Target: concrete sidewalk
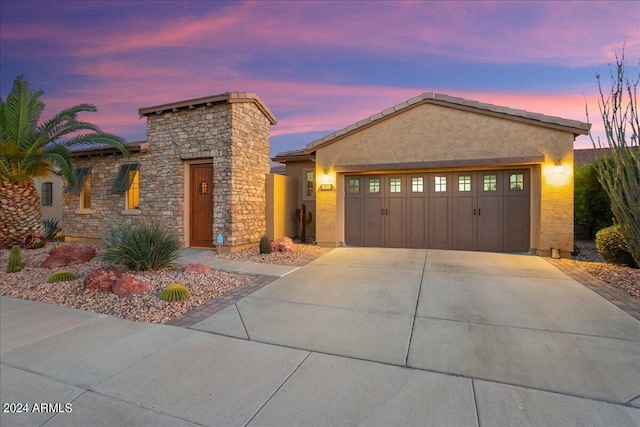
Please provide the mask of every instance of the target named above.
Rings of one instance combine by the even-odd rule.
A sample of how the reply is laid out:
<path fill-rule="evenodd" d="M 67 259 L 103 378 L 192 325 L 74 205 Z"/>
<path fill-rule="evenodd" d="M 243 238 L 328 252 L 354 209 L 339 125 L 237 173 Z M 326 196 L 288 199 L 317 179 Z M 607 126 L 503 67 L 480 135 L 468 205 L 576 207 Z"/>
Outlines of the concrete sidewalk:
<path fill-rule="evenodd" d="M 181 257 L 175 262 L 185 265 L 192 263 L 197 263 L 205 265 L 217 270 L 247 274 L 272 276 L 281 277 L 286 275 L 300 268 L 292 266 L 250 262 L 246 261 L 239 261 L 217 258 L 208 255 L 212 250 L 187 248 L 180 251 Z"/>
<path fill-rule="evenodd" d="M 133 426 L 192 425 L 386 425 L 489 426 L 493 425 L 640 426 L 640 386 L 640 323 L 537 257 L 445 251 L 339 248 L 261 289 L 191 329 L 132 322 L 103 315 L 0 296 L 0 402 L 29 405 L 30 413 L 0 413 L 0 425 L 129 425 Z M 44 412 L 33 412 L 34 403 L 50 403 Z"/>

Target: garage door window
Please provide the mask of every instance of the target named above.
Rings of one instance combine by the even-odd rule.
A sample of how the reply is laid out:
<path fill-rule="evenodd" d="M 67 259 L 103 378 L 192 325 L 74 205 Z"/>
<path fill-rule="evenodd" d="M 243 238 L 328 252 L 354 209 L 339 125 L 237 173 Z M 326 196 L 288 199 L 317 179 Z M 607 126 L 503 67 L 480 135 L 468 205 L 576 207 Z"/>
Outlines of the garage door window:
<path fill-rule="evenodd" d="M 484 191 L 497 191 L 497 179 L 496 175 L 484 175 Z"/>
<path fill-rule="evenodd" d="M 458 179 L 459 188 L 458 191 L 461 192 L 470 192 L 471 190 L 471 176 L 459 176 Z"/>
<path fill-rule="evenodd" d="M 447 190 L 447 181 L 446 176 L 436 176 L 435 179 L 435 186 L 434 191 L 437 192 L 446 192 Z"/>
<path fill-rule="evenodd" d="M 520 191 L 524 190 L 524 174 L 510 174 L 510 190 L 520 190 Z"/>
<path fill-rule="evenodd" d="M 424 189 L 424 181 L 423 177 L 413 177 L 412 180 L 412 192 L 415 193 L 423 193 Z"/>
<path fill-rule="evenodd" d="M 400 193 L 401 191 L 401 178 L 391 178 L 390 181 L 390 192 L 393 193 Z"/>
<path fill-rule="evenodd" d="M 380 192 L 380 179 L 378 178 L 371 178 L 369 181 L 369 193 L 371 194 L 375 194 Z"/>
<path fill-rule="evenodd" d="M 360 179 L 350 179 L 349 182 L 349 193 L 352 194 L 359 194 L 360 192 Z"/>

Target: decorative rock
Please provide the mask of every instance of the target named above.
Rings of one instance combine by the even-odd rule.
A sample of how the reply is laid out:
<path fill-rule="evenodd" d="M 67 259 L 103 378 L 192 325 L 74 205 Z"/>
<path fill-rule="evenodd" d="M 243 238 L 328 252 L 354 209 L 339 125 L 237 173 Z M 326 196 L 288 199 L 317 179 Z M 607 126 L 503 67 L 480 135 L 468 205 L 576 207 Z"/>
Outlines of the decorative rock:
<path fill-rule="evenodd" d="M 117 281 L 122 277 L 122 273 L 115 267 L 111 266 L 112 267 L 101 268 L 91 271 L 83 282 L 86 290 L 97 291 L 103 292 L 110 291 Z"/>
<path fill-rule="evenodd" d="M 46 268 L 52 268 L 75 264 L 82 264 L 92 259 L 95 255 L 96 251 L 91 247 L 79 245 L 62 245 L 50 251 L 49 256 L 42 262 L 41 267 Z"/>
<path fill-rule="evenodd" d="M 271 244 L 272 251 L 277 252 L 297 252 L 297 247 L 294 243 L 289 237 L 283 236 L 273 241 Z"/>
<path fill-rule="evenodd" d="M 202 274 L 211 273 L 212 269 L 210 267 L 203 264 L 196 263 L 192 263 L 192 264 L 187 265 L 184 270 L 184 272 L 194 273 L 198 273 Z"/>
<path fill-rule="evenodd" d="M 150 282 L 141 280 L 133 276 L 127 274 L 123 276 L 113 285 L 112 290 L 114 293 L 120 297 L 127 297 L 147 292 L 154 288 Z"/>

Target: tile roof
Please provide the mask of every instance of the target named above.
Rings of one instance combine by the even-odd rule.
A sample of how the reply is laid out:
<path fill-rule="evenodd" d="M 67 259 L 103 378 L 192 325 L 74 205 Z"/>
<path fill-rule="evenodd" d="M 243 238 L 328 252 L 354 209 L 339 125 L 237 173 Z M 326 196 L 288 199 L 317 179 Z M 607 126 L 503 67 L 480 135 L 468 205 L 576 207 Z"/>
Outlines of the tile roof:
<path fill-rule="evenodd" d="M 599 157 L 603 155 L 608 156 L 612 154 L 612 149 L 608 147 L 606 148 L 577 149 L 574 150 L 574 166 L 577 166 L 585 164 L 593 164 L 594 160 Z M 640 153 L 640 146 L 631 146 L 631 148 Z"/>
<path fill-rule="evenodd" d="M 474 101 L 432 92 L 428 92 L 410 99 L 335 132 L 308 144 L 305 150 L 310 153 L 323 146 L 329 144 L 350 133 L 373 124 L 384 119 L 415 106 L 427 103 L 442 105 L 474 112 L 518 120 L 538 125 L 572 132 L 576 135 L 588 135 L 590 124 L 574 120 L 565 119 L 558 117 L 545 115 L 512 108 Z"/>
<path fill-rule="evenodd" d="M 149 107 L 143 107 L 139 109 L 139 116 L 147 116 L 153 114 L 161 114 L 170 111 L 176 111 L 186 109 L 192 109 L 201 106 L 210 106 L 215 104 L 224 103 L 253 102 L 269 120 L 271 125 L 275 125 L 277 121 L 274 114 L 261 99 L 258 95 L 252 92 L 227 92 L 222 94 L 212 96 L 181 101 Z"/>

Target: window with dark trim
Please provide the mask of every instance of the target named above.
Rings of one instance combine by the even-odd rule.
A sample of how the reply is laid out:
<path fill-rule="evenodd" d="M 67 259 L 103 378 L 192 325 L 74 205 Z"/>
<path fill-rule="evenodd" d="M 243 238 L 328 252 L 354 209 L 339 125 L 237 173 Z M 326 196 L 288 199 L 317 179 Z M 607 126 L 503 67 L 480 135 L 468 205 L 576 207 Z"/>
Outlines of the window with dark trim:
<path fill-rule="evenodd" d="M 69 193 L 76 194 L 81 192 L 85 185 L 85 183 L 92 169 L 91 167 L 78 167 L 74 169 L 75 185 L 69 184 L 64 192 Z"/>
<path fill-rule="evenodd" d="M 51 182 L 43 182 L 41 188 L 41 202 L 42 206 L 52 206 L 53 204 L 53 183 Z"/>
<path fill-rule="evenodd" d="M 121 164 L 111 189 L 111 192 L 114 193 L 124 192 L 129 190 L 134 182 L 135 178 L 137 174 L 135 172 L 139 170 L 139 163 Z"/>

